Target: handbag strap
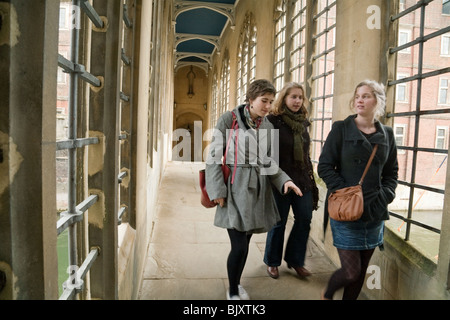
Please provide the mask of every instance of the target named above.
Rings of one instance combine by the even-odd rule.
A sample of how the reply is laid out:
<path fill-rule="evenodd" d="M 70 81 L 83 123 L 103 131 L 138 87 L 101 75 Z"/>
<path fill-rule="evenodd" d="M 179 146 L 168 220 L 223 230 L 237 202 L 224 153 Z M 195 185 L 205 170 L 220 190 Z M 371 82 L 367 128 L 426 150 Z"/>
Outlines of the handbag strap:
<path fill-rule="evenodd" d="M 375 155 L 378 148 L 378 145 L 376 144 L 373 149 L 372 153 L 369 159 L 365 169 L 361 178 L 358 184 L 361 185 L 362 185 L 364 179 L 367 173 Z"/>
<path fill-rule="evenodd" d="M 232 135 L 235 128 L 236 126 L 237 128 L 237 118 L 235 113 L 233 112 L 232 111 L 233 120 L 230 132 L 227 143 L 224 156 L 223 159 L 223 165 L 226 165 L 226 159 L 229 147 L 231 140 Z M 234 180 L 237 163 L 237 139 L 236 137 L 235 148 L 235 156 L 234 169 L 233 171 L 231 184 L 233 184 Z"/>

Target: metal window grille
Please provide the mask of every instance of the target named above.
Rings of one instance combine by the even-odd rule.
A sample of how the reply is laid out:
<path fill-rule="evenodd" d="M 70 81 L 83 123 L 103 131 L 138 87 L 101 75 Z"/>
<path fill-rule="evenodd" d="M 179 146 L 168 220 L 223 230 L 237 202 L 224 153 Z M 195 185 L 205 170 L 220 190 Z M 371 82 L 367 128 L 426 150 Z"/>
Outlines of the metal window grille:
<path fill-rule="evenodd" d="M 214 73 L 212 85 L 212 92 L 211 94 L 212 98 L 210 112 L 210 120 L 209 124 L 211 128 L 215 128 L 217 120 L 218 101 L 219 93 L 217 81 L 217 73 Z"/>
<path fill-rule="evenodd" d="M 84 241 L 77 230 L 79 223 L 83 221 L 85 212 L 98 201 L 99 195 L 91 195 L 77 205 L 77 196 L 80 192 L 81 187 L 76 184 L 80 174 L 81 167 L 77 165 L 77 152 L 82 148 L 99 143 L 99 138 L 87 138 L 78 136 L 78 132 L 83 132 L 82 125 L 78 121 L 89 108 L 81 103 L 79 88 L 81 80 L 88 83 L 94 88 L 102 87 L 102 80 L 87 71 L 85 66 L 78 63 L 82 45 L 81 32 L 81 27 L 85 25 L 82 18 L 83 13 L 90 20 L 95 28 L 104 29 L 105 22 L 88 0 L 73 0 L 70 4 L 70 20 L 74 25 L 68 26 L 66 22 L 66 16 L 60 16 L 60 27 L 68 29 L 70 36 L 68 58 L 59 53 L 58 65 L 69 77 L 67 106 L 68 112 L 68 124 L 67 139 L 57 141 L 57 151 L 63 151 L 67 152 L 68 165 L 67 210 L 61 213 L 56 227 L 58 236 L 67 229 L 68 237 L 68 251 L 69 277 L 64 283 L 60 300 L 66 300 L 78 298 L 78 294 L 83 293 L 85 277 L 100 254 L 100 247 L 92 247 L 78 268 L 78 254 L 81 250 L 77 247 Z M 123 48 L 121 57 L 123 64 L 124 79 L 130 77 L 126 69 L 131 66 L 132 60 L 126 53 L 127 49 Z M 128 15 L 127 0 L 123 3 L 123 22 L 126 28 L 132 28 L 132 23 Z M 130 112 L 130 108 L 126 107 L 131 101 L 130 93 L 119 92 L 122 103 L 122 107 Z M 130 126 L 122 124 L 124 131 L 117 139 L 127 141 L 130 134 Z M 130 171 L 119 172 L 117 183 L 121 183 Z M 122 217 L 126 210 L 126 205 L 118 210 L 118 221 L 121 222 Z M 124 81 L 122 87 L 125 91 L 129 89 L 128 81 Z M 65 7 L 70 1 L 60 1 Z M 60 14 L 66 14 L 68 10 L 61 10 Z M 125 36 L 124 43 L 131 40 Z M 125 167 L 130 165 L 122 163 Z"/>
<path fill-rule="evenodd" d="M 78 125 L 77 121 L 80 108 L 78 104 L 78 96 L 79 80 L 85 81 L 96 87 L 100 87 L 100 80 L 86 71 L 84 66 L 79 64 L 80 30 L 80 26 L 82 10 L 97 27 L 103 28 L 103 22 L 88 1 L 75 0 L 71 2 L 69 13 L 76 25 L 67 26 L 65 20 L 65 15 L 68 10 L 60 10 L 60 26 L 69 30 L 70 35 L 68 59 L 59 53 L 58 61 L 58 65 L 68 74 L 70 79 L 68 89 L 68 124 L 67 140 L 61 140 L 57 142 L 57 151 L 67 150 L 68 166 L 67 205 L 67 210 L 61 213 L 57 225 L 57 234 L 60 235 L 64 230 L 68 229 L 68 251 L 69 277 L 63 286 L 64 290 L 60 298 L 61 300 L 72 299 L 82 290 L 83 280 L 87 272 L 99 253 L 99 248 L 92 249 L 82 266 L 78 269 L 77 230 L 77 223 L 83 220 L 85 212 L 98 200 L 98 196 L 94 195 L 85 200 L 79 204 L 76 203 L 77 199 L 77 150 L 85 146 L 98 143 L 98 138 L 79 138 L 77 135 Z"/>
<path fill-rule="evenodd" d="M 307 10 L 306 0 L 296 0 L 293 7 L 293 12 L 291 20 L 292 28 L 291 36 L 290 65 L 290 71 L 293 80 L 301 84 L 305 84 L 305 56 L 306 34 L 306 8 Z"/>
<path fill-rule="evenodd" d="M 121 60 L 121 68 L 122 78 L 120 92 L 121 107 L 119 109 L 120 133 L 119 138 L 121 146 L 119 149 L 120 172 L 118 178 L 118 182 L 120 186 L 118 190 L 118 225 L 122 224 L 123 220 L 130 222 L 134 227 L 135 223 L 135 217 L 130 214 L 134 211 L 132 204 L 132 200 L 134 191 L 133 187 L 134 183 L 123 183 L 125 178 L 129 181 L 133 179 L 131 172 L 133 165 L 134 153 L 132 148 L 134 144 L 132 140 L 134 128 L 133 114 L 134 108 L 133 109 L 134 102 L 132 81 L 133 75 L 133 64 L 134 48 L 133 44 L 134 34 L 133 16 L 134 11 L 130 10 L 134 3 L 134 0 L 123 0 L 123 16 Z"/>
<path fill-rule="evenodd" d="M 238 62 L 238 80 L 237 97 L 236 97 L 238 105 L 244 103 L 246 93 L 248 86 L 251 82 L 255 80 L 256 68 L 256 27 L 254 23 L 251 14 L 246 17 L 241 37 L 241 46 L 239 51 Z"/>
<path fill-rule="evenodd" d="M 221 87 L 220 108 L 219 113 L 217 116 L 217 118 L 221 115 L 226 111 L 228 110 L 230 101 L 230 61 L 228 52 L 226 52 L 222 66 L 221 81 Z"/>
<path fill-rule="evenodd" d="M 285 53 L 287 28 L 286 9 L 286 1 L 283 1 L 281 7 L 278 11 L 279 16 L 275 22 L 275 37 L 274 70 L 274 83 L 275 87 L 278 91 L 281 90 L 284 84 L 286 57 Z"/>
<path fill-rule="evenodd" d="M 440 37 L 444 34 L 450 32 L 450 17 L 442 15 L 442 1 L 422 0 L 410 6 L 405 1 L 404 10 L 391 18 L 391 24 L 397 23 L 409 27 L 413 24 L 414 39 L 390 49 L 389 54 L 397 56 L 397 73 L 411 75 L 399 77 L 395 81 L 388 81 L 388 89 L 397 91 L 397 99 L 394 112 L 387 114 L 387 118 L 391 118 L 396 126 L 402 126 L 405 130 L 405 137 L 402 141 L 402 145 L 398 145 L 399 155 L 399 184 L 406 187 L 406 194 L 396 196 L 406 202 L 406 213 L 396 209 L 389 213 L 394 217 L 400 219 L 399 231 L 404 232 L 404 240 L 420 241 L 420 234 L 425 230 L 432 231 L 427 236 L 440 233 L 440 218 L 433 222 L 430 216 L 421 217 L 419 209 L 425 198 L 437 204 L 442 213 L 443 199 L 445 192 L 445 169 L 448 153 L 448 145 L 443 148 L 434 145 L 436 139 L 429 135 L 437 132 L 429 129 L 440 125 L 446 127 L 450 126 L 450 106 L 439 105 L 439 91 L 439 80 L 442 75 L 450 73 L 449 61 L 441 57 L 439 47 Z M 398 90 L 402 90 L 402 98 L 406 93 L 406 98 L 399 100 Z M 432 251 L 436 252 L 438 245 Z M 413 230 L 417 230 L 416 237 Z M 437 242 L 440 236 L 436 235 Z"/>
<path fill-rule="evenodd" d="M 310 100 L 313 104 L 312 120 L 314 124 L 313 128 L 314 132 L 311 139 L 312 145 L 312 150 L 311 157 L 313 163 L 317 163 L 325 140 L 331 128 L 332 116 L 331 118 L 333 99 L 334 67 L 334 37 L 336 26 L 336 1 L 325 0 L 321 0 L 315 3 L 317 12 L 313 17 L 313 22 L 315 29 L 315 33 L 312 38 L 313 41 L 314 53 L 312 57 L 313 64 L 312 87 L 312 94 Z"/>

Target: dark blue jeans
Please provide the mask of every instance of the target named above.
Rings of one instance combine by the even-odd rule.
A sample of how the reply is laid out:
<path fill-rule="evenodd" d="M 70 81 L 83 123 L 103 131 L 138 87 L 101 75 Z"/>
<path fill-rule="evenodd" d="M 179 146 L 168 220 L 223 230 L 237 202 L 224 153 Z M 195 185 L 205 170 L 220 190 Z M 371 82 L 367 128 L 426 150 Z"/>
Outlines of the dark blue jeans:
<path fill-rule="evenodd" d="M 275 199 L 281 219 L 276 226 L 271 229 L 267 235 L 264 260 L 265 264 L 273 267 L 281 265 L 286 224 L 291 206 L 294 214 L 294 223 L 287 242 L 284 259 L 291 267 L 303 267 L 306 253 L 306 248 L 310 230 L 310 225 L 312 217 L 313 205 L 312 192 L 307 192 L 301 197 L 297 196 L 295 193 L 291 192 L 286 195 L 282 195 L 278 192 L 274 191 L 274 195 Z"/>

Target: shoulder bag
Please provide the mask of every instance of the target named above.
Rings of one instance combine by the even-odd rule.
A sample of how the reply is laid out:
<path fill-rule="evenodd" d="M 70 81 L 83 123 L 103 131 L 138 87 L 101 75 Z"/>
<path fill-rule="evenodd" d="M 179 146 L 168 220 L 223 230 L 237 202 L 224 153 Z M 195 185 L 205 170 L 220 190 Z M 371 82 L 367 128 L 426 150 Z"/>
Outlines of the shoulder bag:
<path fill-rule="evenodd" d="M 378 147 L 376 144 L 374 147 L 363 174 L 358 184 L 354 186 L 339 189 L 331 193 L 328 198 L 328 210 L 330 218 L 337 221 L 355 221 L 361 218 L 364 209 L 364 205 L 362 189 L 362 184 L 374 157 Z"/>
<path fill-rule="evenodd" d="M 218 204 L 213 201 L 211 201 L 207 192 L 206 189 L 205 168 L 199 171 L 199 181 L 201 192 L 201 203 L 204 207 L 209 208 L 213 208 Z M 238 125 L 236 116 L 234 112 L 232 112 L 233 120 L 224 155 L 222 165 L 222 170 L 224 178 L 224 182 L 227 183 L 231 170 L 226 163 L 226 159 L 229 146 L 234 129 L 237 129 Z M 236 160 L 235 165 L 236 167 Z"/>

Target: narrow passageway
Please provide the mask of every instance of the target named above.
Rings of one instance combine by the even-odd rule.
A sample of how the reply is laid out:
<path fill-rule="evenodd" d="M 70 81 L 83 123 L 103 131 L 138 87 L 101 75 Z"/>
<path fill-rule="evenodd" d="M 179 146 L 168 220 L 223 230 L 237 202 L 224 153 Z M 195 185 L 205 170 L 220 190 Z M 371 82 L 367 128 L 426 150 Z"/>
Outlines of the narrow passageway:
<path fill-rule="evenodd" d="M 176 300 L 224 300 L 228 286 L 226 262 L 230 247 L 227 231 L 213 225 L 215 209 L 207 209 L 201 206 L 198 182 L 198 170 L 204 167 L 204 163 L 168 162 L 161 183 L 154 226 L 148 249 L 146 262 L 139 299 Z M 320 298 L 320 294 L 332 272 L 336 267 L 323 253 L 313 241 L 309 241 L 305 267 L 312 272 L 312 276 L 305 279 L 300 278 L 284 264 L 280 268 L 280 278 L 276 280 L 268 277 L 263 259 L 266 234 L 257 234 L 252 237 L 248 258 L 241 283 L 246 289 L 252 299 L 263 300 L 315 300 Z M 293 221 L 288 221 L 288 232 Z"/>

